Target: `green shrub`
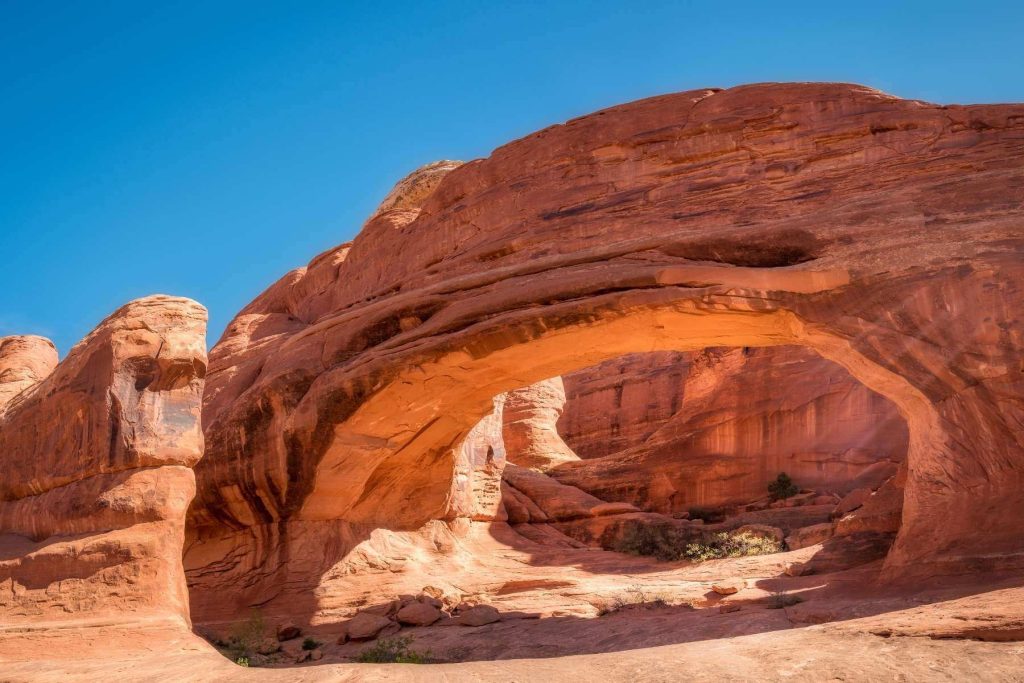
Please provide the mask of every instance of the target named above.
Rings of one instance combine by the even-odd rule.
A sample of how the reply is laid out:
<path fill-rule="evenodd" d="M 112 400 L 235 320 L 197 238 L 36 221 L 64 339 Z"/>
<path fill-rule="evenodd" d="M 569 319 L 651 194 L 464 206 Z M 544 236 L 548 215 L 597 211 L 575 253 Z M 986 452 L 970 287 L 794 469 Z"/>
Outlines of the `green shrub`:
<path fill-rule="evenodd" d="M 770 497 L 774 500 L 782 500 L 793 496 L 799 493 L 799 489 L 785 472 L 781 472 L 777 477 L 775 481 L 769 483 L 768 490 Z"/>
<path fill-rule="evenodd" d="M 689 559 L 699 562 L 714 559 L 760 555 L 781 552 L 782 548 L 781 544 L 775 539 L 756 535 L 749 532 L 733 534 L 725 532 L 721 532 L 709 537 L 702 542 L 688 544 L 685 549 L 684 556 Z"/>
<path fill-rule="evenodd" d="M 316 649 L 323 644 L 311 637 L 306 637 L 302 644 L 302 650 L 308 651 Z"/>
<path fill-rule="evenodd" d="M 637 555 L 652 556 L 664 561 L 682 560 L 686 542 L 694 537 L 669 524 L 652 524 L 640 522 L 629 522 L 614 530 L 607 547 L 612 550 Z"/>
<path fill-rule="evenodd" d="M 260 611 L 254 609 L 247 620 L 235 623 L 223 647 L 228 657 L 237 664 L 244 667 L 249 667 L 253 657 L 257 652 L 265 634 L 265 624 Z"/>
<path fill-rule="evenodd" d="M 409 649 L 409 645 L 412 641 L 412 637 L 406 636 L 378 640 L 373 647 L 363 651 L 357 656 L 357 661 L 363 663 L 399 663 L 422 664 L 427 662 L 430 653 L 419 653 Z"/>

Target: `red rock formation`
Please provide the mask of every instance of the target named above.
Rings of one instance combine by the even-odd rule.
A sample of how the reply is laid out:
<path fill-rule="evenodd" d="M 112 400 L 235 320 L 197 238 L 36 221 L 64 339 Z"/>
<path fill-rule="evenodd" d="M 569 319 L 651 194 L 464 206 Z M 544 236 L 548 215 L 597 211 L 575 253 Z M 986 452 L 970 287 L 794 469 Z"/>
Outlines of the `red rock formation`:
<path fill-rule="evenodd" d="M 199 415 L 205 364 L 205 309 L 186 299 L 156 296 L 131 302 L 107 318 L 57 365 L 54 347 L 45 339 L 20 337 L 0 339 L 0 397 L 0 457 L 5 475 L 0 481 L 0 642 L 6 631 L 70 620 L 79 626 L 162 619 L 184 626 L 188 623 L 188 603 L 180 558 L 186 509 L 195 491 L 192 468 L 203 452 Z"/>
<path fill-rule="evenodd" d="M 563 463 L 579 461 L 579 457 L 563 440 L 556 426 L 566 400 L 562 379 L 554 377 L 506 394 L 503 417 L 503 438 L 507 455 L 511 453 L 511 460 L 520 466 L 547 469 Z"/>
<path fill-rule="evenodd" d="M 36 336 L 12 336 L 0 338 L 0 418 L 15 403 L 15 399 L 26 394 L 28 390 L 46 378 L 58 364 L 58 357 L 56 349 L 50 340 Z"/>
<path fill-rule="evenodd" d="M 502 503 L 501 479 L 506 462 L 506 451 L 502 436 L 503 416 L 506 394 L 495 397 L 493 410 L 472 429 L 457 451 L 452 493 L 449 505 L 451 516 L 463 517 L 479 521 L 503 521 L 507 518 Z"/>
<path fill-rule="evenodd" d="M 892 573 L 937 573 L 1024 563 L 1024 533 L 1010 521 L 1024 518 L 1024 413 L 1019 289 L 1024 276 L 1019 198 L 1024 182 L 1024 106 L 939 107 L 849 85 L 797 84 L 696 91 L 643 100 L 551 127 L 449 172 L 417 205 L 377 212 L 349 248 L 328 253 L 280 281 L 240 314 L 211 355 L 210 396 L 204 407 L 208 453 L 197 470 L 201 490 L 192 514 L 194 541 L 188 553 L 198 603 L 218 601 L 238 577 L 311 595 L 321 576 L 371 528 L 415 529 L 429 520 L 451 516 L 452 480 L 460 444 L 499 394 L 628 353 L 784 345 L 808 346 L 896 404 L 909 428 L 908 468 L 901 531 L 886 564 Z M 982 539 L 976 531 L 995 519 L 1005 520 Z"/>
<path fill-rule="evenodd" d="M 566 374 L 562 379 L 565 387 L 566 405 L 558 420 L 557 429 L 571 449 L 581 458 L 587 459 L 609 455 L 643 444 L 654 432 L 680 409 L 683 398 L 683 384 L 688 372 L 690 354 L 682 352 L 657 352 L 623 356 L 594 366 Z"/>
<path fill-rule="evenodd" d="M 633 446 L 601 458 L 561 466 L 552 472 L 559 480 L 584 489 L 606 500 L 628 501 L 651 511 L 674 513 L 697 507 L 747 503 L 766 496 L 768 484 L 781 472 L 787 472 L 801 487 L 844 494 L 857 487 L 877 488 L 895 472 L 905 456 L 908 438 L 906 425 L 893 404 L 851 377 L 844 368 L 800 347 L 704 351 L 688 357 L 680 370 L 675 364 L 662 368 L 672 382 L 645 383 L 629 371 L 633 356 L 569 375 L 566 381 L 576 392 L 564 411 L 578 436 L 566 435 L 573 447 L 580 437 L 586 443 L 614 442 L 620 425 L 638 421 L 629 439 Z M 654 364 L 643 358 L 639 378 L 652 376 Z"/>

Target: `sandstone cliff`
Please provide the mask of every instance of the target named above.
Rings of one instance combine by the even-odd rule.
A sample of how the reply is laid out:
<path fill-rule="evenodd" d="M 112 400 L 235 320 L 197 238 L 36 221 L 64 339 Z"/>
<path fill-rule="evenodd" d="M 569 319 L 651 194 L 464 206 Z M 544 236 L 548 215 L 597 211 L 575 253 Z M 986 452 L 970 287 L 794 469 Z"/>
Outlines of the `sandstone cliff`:
<path fill-rule="evenodd" d="M 744 504 L 765 497 L 768 484 L 781 472 L 787 472 L 801 487 L 844 495 L 855 488 L 878 488 L 905 458 L 908 442 L 907 426 L 892 403 L 864 386 L 839 366 L 800 346 L 757 349 L 728 349 L 699 352 L 683 356 L 629 356 L 568 375 L 564 380 L 571 389 L 560 424 L 572 449 L 605 455 L 557 467 L 551 473 L 559 480 L 584 489 L 604 499 L 630 502 L 652 511 L 674 513 L 697 507 Z"/>

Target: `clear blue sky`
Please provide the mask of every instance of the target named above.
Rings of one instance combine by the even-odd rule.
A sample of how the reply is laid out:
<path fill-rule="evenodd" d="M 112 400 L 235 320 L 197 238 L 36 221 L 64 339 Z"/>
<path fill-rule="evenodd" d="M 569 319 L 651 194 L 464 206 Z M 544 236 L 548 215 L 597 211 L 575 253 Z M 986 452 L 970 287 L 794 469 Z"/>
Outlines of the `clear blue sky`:
<path fill-rule="evenodd" d="M 898 95 L 946 103 L 1024 101 L 1024 2 L 721 2 L 364 2 L 62 2 L 0 0 L 0 334 L 35 333 L 52 337 L 63 354 L 109 312 L 130 299 L 153 293 L 183 294 L 203 302 L 211 311 L 210 342 L 215 341 L 233 314 L 274 280 L 324 249 L 351 238 L 394 181 L 416 166 L 441 158 L 470 159 L 541 127 L 609 105 L 665 92 L 773 80 L 833 80 L 865 83 Z"/>

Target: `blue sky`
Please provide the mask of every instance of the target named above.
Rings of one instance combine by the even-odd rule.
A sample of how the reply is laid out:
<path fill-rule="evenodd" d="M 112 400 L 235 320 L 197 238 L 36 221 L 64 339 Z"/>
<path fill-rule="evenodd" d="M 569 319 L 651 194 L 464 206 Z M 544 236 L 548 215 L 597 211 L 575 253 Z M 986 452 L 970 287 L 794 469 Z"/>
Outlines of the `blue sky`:
<path fill-rule="evenodd" d="M 773 80 L 825 80 L 861 82 L 906 97 L 949 103 L 1024 101 L 1024 2 L 639 2 L 294 2 L 61 2 L 0 0 L 0 335 L 35 332 L 54 339 L 62 355 L 108 313 L 132 298 L 159 292 L 193 297 L 211 309 L 210 342 L 214 342 L 234 313 L 282 274 L 356 233 L 364 219 L 397 179 L 421 164 L 441 158 L 470 159 L 541 127 L 609 105 L 665 92 Z"/>

